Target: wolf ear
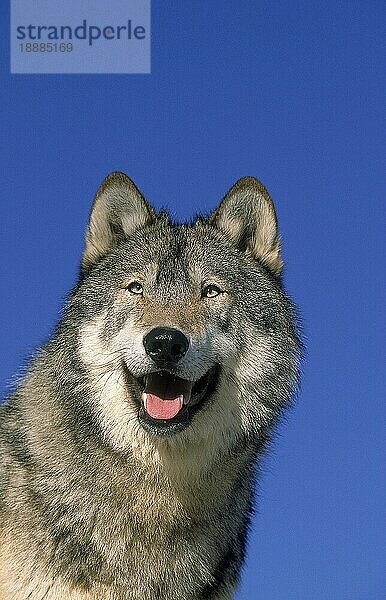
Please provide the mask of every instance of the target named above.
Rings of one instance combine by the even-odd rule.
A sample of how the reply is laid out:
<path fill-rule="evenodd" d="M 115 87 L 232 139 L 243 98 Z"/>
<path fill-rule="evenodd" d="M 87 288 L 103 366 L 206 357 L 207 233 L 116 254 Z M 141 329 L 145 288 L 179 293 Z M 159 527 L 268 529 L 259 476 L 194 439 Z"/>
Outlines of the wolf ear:
<path fill-rule="evenodd" d="M 280 275 L 282 268 L 282 262 L 280 256 L 280 241 L 278 232 L 276 215 L 273 203 L 265 187 L 256 179 L 252 177 L 246 177 L 237 181 L 228 192 L 208 221 L 227 235 L 233 245 L 243 252 L 263 262 L 276 276 Z"/>
<path fill-rule="evenodd" d="M 152 222 L 155 218 L 154 211 L 147 203 L 137 188 L 128 176 L 120 172 L 113 172 L 105 178 L 97 192 L 92 207 L 86 237 L 86 245 L 82 260 L 82 268 L 84 272 L 115 247 L 118 243 L 138 229 Z"/>

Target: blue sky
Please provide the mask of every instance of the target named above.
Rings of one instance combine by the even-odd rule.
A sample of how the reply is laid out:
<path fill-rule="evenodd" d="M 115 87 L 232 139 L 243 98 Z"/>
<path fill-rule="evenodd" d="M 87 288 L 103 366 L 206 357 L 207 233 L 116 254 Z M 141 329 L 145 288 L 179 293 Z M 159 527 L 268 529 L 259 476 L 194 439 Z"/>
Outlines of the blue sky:
<path fill-rule="evenodd" d="M 92 196 L 104 176 L 112 170 L 124 170 L 156 207 L 167 206 L 177 219 L 189 218 L 198 211 L 211 211 L 235 179 L 252 174 L 263 181 L 275 201 L 283 240 L 286 288 L 301 310 L 307 349 L 301 393 L 295 408 L 288 413 L 269 455 L 265 458 L 260 493 L 243 580 L 236 600 L 381 600 L 386 594 L 384 559 L 385 502 L 384 367 L 384 202 L 380 195 L 384 188 L 382 97 L 385 62 L 380 35 L 386 18 L 381 2 L 196 1 L 172 3 L 152 1 L 152 75 L 9 75 L 8 14 L 2 3 L 1 131 L 1 250 L 0 377 L 2 396 L 33 349 L 47 338 L 57 320 L 63 299 L 75 280 Z"/>

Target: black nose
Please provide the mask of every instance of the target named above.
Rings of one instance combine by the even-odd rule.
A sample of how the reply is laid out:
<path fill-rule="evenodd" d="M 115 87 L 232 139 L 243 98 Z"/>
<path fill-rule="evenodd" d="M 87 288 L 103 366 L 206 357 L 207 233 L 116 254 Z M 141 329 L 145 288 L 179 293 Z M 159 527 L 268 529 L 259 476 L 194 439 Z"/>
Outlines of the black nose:
<path fill-rule="evenodd" d="M 156 363 L 176 363 L 187 353 L 189 342 L 185 335 L 180 331 L 176 329 L 170 328 L 157 327 L 152 330 L 145 336 L 143 341 L 146 352 Z"/>

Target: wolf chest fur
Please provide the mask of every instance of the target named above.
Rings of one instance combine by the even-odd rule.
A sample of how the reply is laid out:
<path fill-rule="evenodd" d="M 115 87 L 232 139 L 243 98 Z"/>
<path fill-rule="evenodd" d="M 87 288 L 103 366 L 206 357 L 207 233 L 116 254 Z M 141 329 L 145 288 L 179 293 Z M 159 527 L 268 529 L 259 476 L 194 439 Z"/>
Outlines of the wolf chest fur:
<path fill-rule="evenodd" d="M 37 352 L 24 378 L 0 409 L 0 600 L 231 600 L 238 584 L 252 507 L 255 468 L 276 422 L 296 386 L 299 350 L 293 306 L 282 289 L 280 246 L 274 207 L 266 189 L 255 178 L 247 177 L 236 182 L 210 217 L 198 219 L 190 225 L 174 225 L 165 213 L 156 214 L 127 175 L 112 172 L 98 189 L 91 212 L 79 280 L 69 297 L 62 318 L 51 340 Z"/>

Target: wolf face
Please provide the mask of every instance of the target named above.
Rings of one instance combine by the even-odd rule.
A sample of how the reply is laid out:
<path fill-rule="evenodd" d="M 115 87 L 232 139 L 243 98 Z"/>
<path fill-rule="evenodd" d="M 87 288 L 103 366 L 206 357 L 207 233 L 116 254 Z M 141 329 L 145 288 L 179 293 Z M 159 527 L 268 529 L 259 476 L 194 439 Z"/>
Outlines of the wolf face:
<path fill-rule="evenodd" d="M 82 264 L 82 280 L 73 294 L 68 312 L 70 322 L 77 324 L 77 351 L 89 377 L 91 411 L 96 412 L 103 425 L 103 435 L 115 448 L 128 449 L 135 441 L 153 445 L 203 443 L 210 437 L 215 446 L 228 445 L 241 438 L 251 438 L 262 433 L 289 396 L 296 377 L 297 339 L 293 322 L 293 310 L 280 285 L 281 259 L 276 217 L 272 202 L 265 188 L 254 178 L 239 179 L 209 220 L 199 219 L 191 225 L 173 225 L 165 214 L 156 215 L 129 178 L 121 173 L 114 173 L 106 178 L 98 192 L 92 209 Z"/>

